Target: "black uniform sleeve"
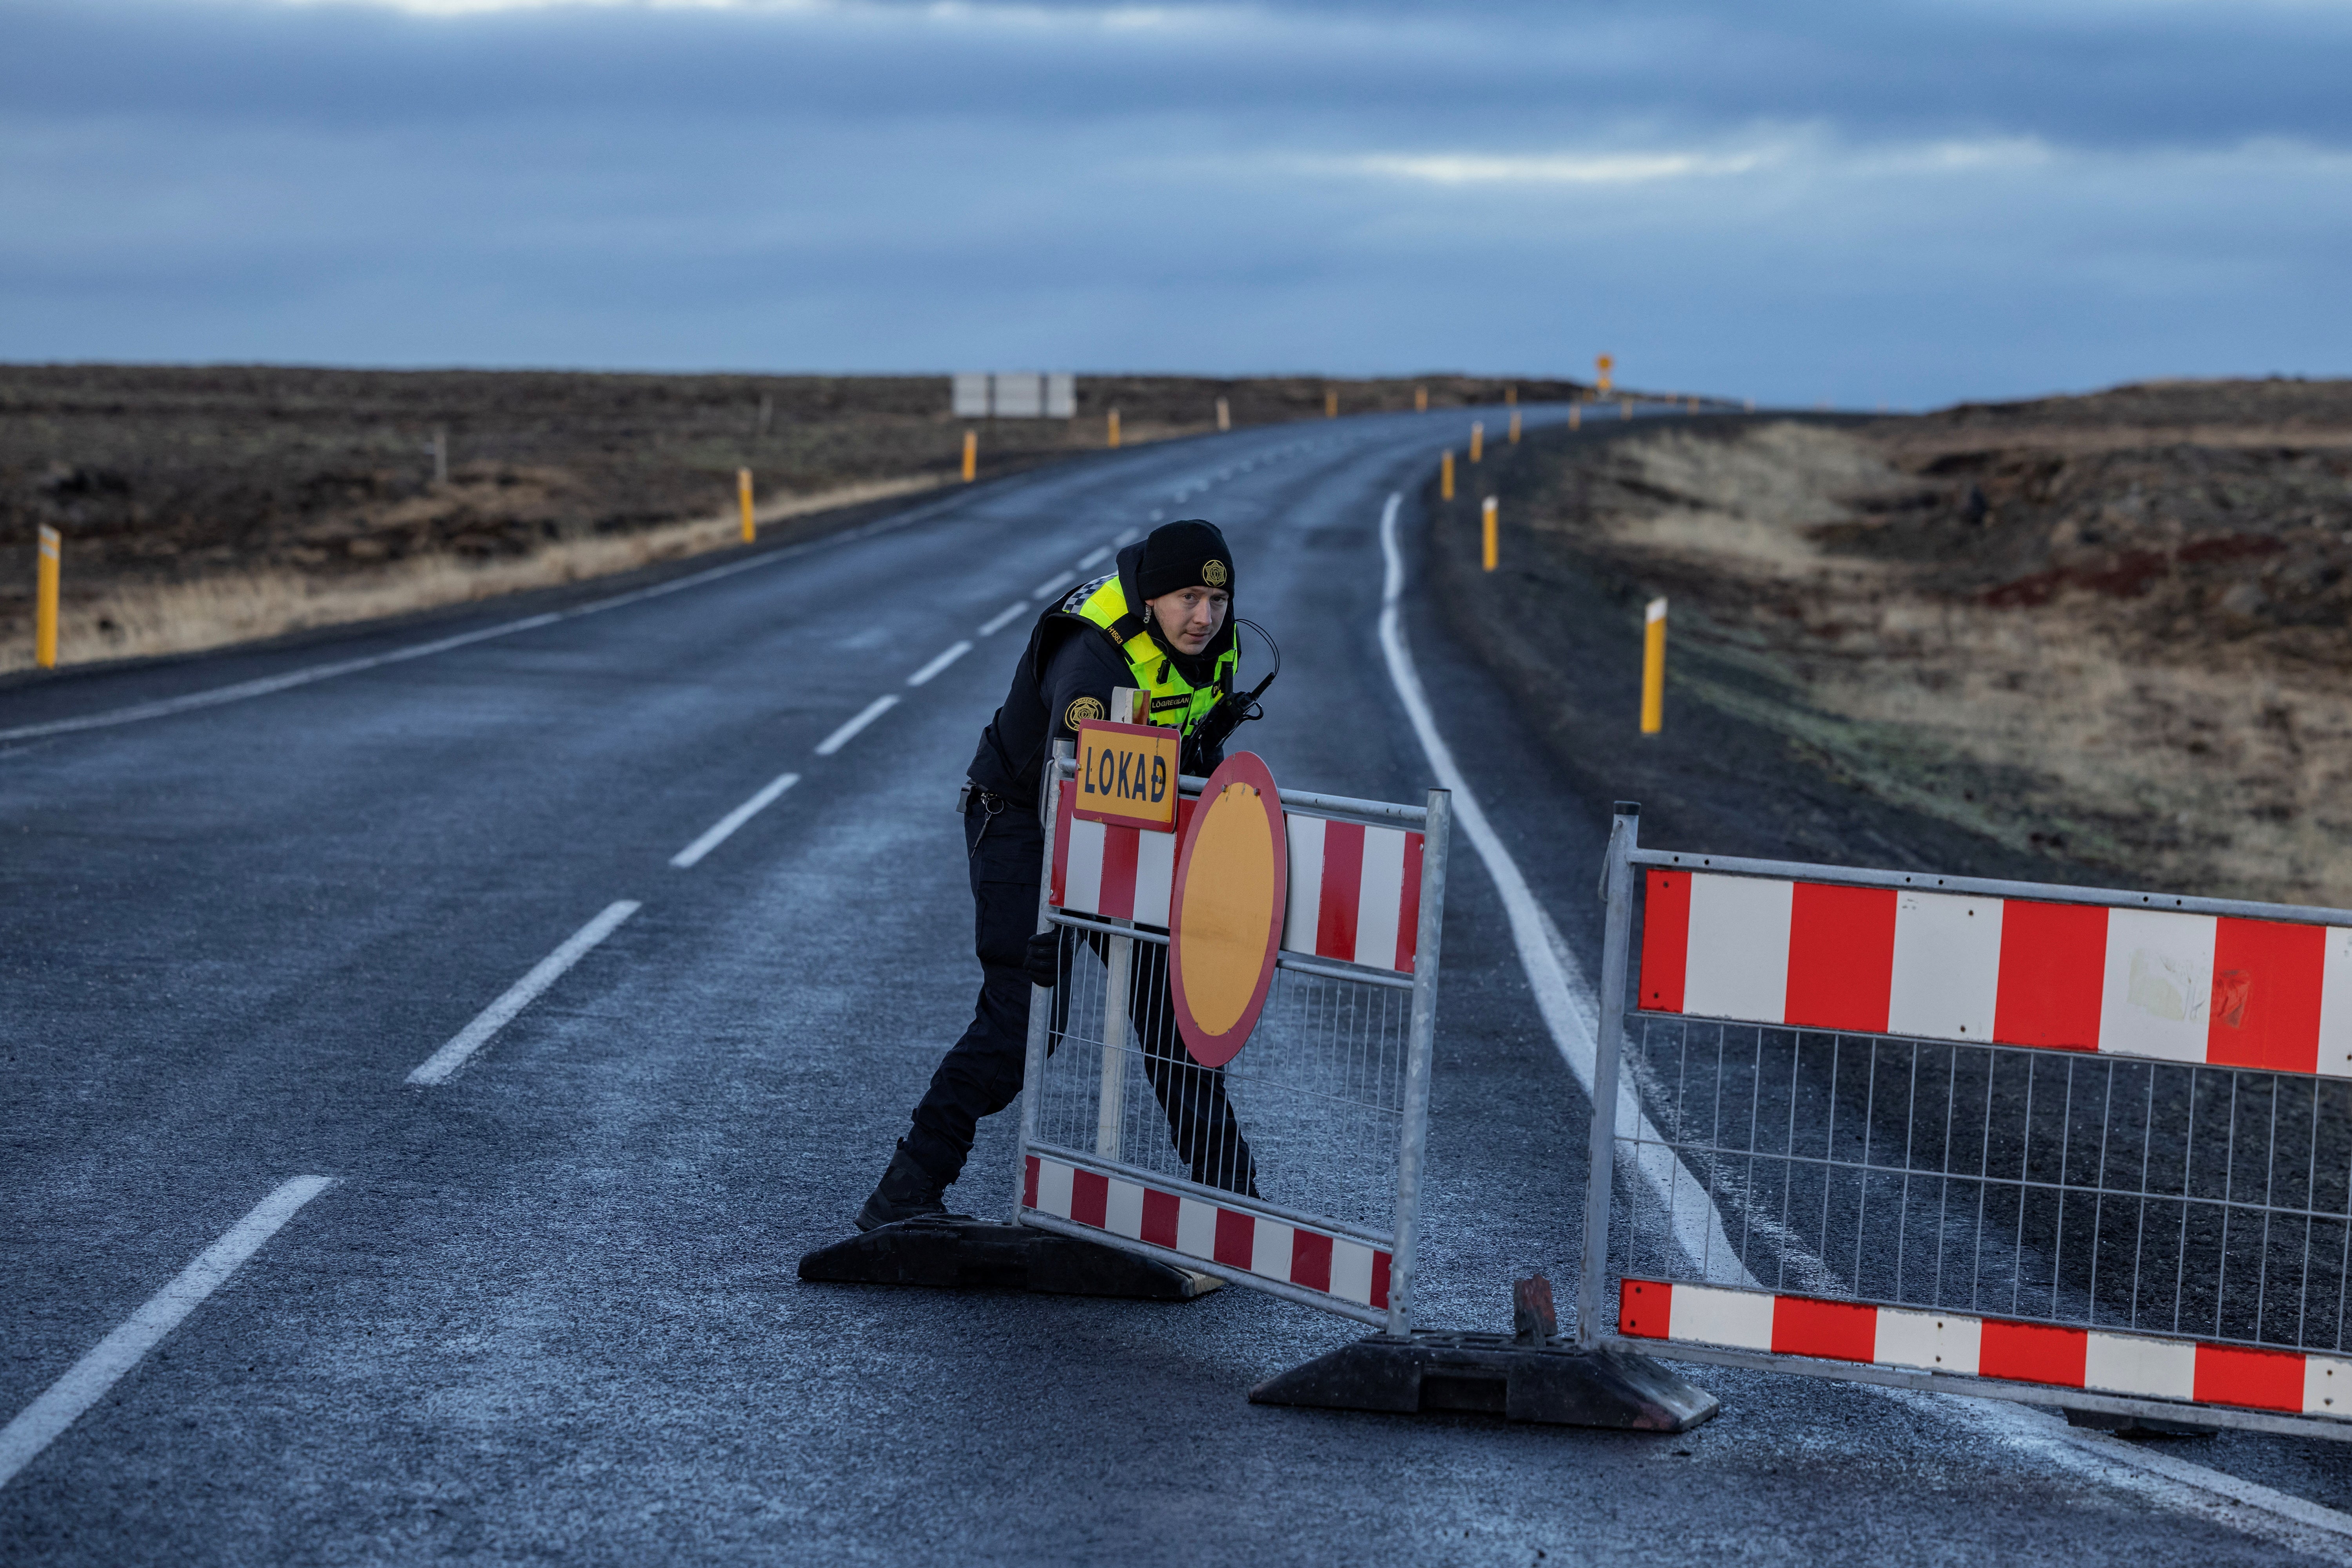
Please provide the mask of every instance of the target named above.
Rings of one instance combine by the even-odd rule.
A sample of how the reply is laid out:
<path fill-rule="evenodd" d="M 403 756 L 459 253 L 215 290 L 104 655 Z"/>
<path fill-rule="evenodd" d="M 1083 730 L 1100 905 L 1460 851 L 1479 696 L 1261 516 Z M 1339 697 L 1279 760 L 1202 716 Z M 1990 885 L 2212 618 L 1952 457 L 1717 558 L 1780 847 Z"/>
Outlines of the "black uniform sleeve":
<path fill-rule="evenodd" d="M 1040 683 L 1048 716 L 1048 740 L 1075 740 L 1077 724 L 1085 720 L 1109 718 L 1113 688 L 1131 683 L 1131 675 L 1125 662 L 1102 637 L 1081 631 L 1066 637 L 1049 658 Z"/>

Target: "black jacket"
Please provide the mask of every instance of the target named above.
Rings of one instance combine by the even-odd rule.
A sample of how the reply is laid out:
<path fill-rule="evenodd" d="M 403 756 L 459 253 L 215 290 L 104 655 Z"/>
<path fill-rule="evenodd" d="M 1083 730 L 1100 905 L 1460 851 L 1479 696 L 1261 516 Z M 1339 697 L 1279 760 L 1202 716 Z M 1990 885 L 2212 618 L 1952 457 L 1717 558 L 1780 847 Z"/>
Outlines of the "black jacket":
<path fill-rule="evenodd" d="M 1016 665 L 1006 698 L 984 730 L 969 771 L 970 779 L 984 791 L 1033 805 L 1037 801 L 1044 763 L 1055 740 L 1076 738 L 1071 705 L 1090 697 L 1096 714 L 1108 713 L 1113 688 L 1135 684 L 1127 658 L 1107 632 L 1075 614 L 1093 580 L 1088 580 L 1041 615 Z M 1220 635 L 1200 656 L 1184 656 L 1167 645 L 1154 626 L 1151 636 L 1188 680 L 1202 685 L 1237 633 L 1231 615 Z M 1130 607 L 1140 613 L 1133 573 L 1143 548 L 1139 541 L 1119 551 L 1116 564 Z M 1223 760 L 1222 747 L 1203 753 L 1188 742 L 1183 762 L 1186 772 L 1209 773 Z"/>

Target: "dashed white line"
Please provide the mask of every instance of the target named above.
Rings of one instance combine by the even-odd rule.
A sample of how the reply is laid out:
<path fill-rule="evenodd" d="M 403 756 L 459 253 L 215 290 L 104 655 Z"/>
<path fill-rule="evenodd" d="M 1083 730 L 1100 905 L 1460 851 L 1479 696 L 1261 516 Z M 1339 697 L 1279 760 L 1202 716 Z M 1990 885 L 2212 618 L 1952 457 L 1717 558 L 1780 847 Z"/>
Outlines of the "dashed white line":
<path fill-rule="evenodd" d="M 992 636 L 1006 625 L 1028 612 L 1030 607 L 1028 602 L 1024 601 L 1012 605 L 982 625 L 978 631 L 981 637 Z"/>
<path fill-rule="evenodd" d="M 799 782 L 800 774 L 788 773 L 772 781 L 751 797 L 730 812 L 670 860 L 669 864 L 676 868 L 690 868 L 752 817 Z"/>
<path fill-rule="evenodd" d="M 1066 572 L 1057 574 L 1034 590 L 1032 599 L 1045 599 L 1055 595 L 1076 580 L 1075 573 Z"/>
<path fill-rule="evenodd" d="M 1106 546 L 1093 551 L 1078 562 L 1077 566 L 1080 571 L 1086 570 L 1106 559 L 1112 553 L 1111 547 Z"/>
<path fill-rule="evenodd" d="M 614 901 L 543 960 L 408 1076 L 407 1083 L 429 1087 L 442 1083 L 459 1068 L 481 1046 L 642 906 L 636 901 L 625 900 Z"/>
<path fill-rule="evenodd" d="M 78 1419 L 253 1255 L 305 1205 L 333 1184 L 331 1177 L 306 1174 L 279 1185 L 0 1430 L 0 1487 L 6 1483 Z"/>
<path fill-rule="evenodd" d="M 1141 530 L 1130 528 L 1122 531 L 1117 538 L 1114 544 L 1122 547 L 1141 536 Z M 1155 512 L 1152 517 L 1157 520 L 1159 514 Z"/>
<path fill-rule="evenodd" d="M 914 687 L 924 685 L 963 656 L 971 651 L 973 645 L 968 640 L 959 640 L 908 678 L 908 686 Z"/>
<path fill-rule="evenodd" d="M 900 700 L 897 694 L 887 694 L 877 699 L 866 708 L 830 734 L 814 749 L 819 756 L 832 756 L 856 735 Z"/>

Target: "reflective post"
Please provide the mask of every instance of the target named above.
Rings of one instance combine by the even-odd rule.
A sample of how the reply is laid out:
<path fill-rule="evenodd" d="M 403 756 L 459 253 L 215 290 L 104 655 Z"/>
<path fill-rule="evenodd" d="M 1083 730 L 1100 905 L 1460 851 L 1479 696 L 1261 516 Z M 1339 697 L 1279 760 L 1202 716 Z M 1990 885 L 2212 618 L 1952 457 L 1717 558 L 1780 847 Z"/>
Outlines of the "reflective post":
<path fill-rule="evenodd" d="M 1109 411 L 1108 417 L 1108 446 L 1112 448 L 1118 448 L 1121 445 L 1120 413 L 1116 407 Z"/>
<path fill-rule="evenodd" d="M 1415 412 L 1420 413 L 1426 413 L 1428 408 L 1428 388 L 1424 385 L 1415 387 Z"/>
<path fill-rule="evenodd" d="M 1339 395 L 1336 388 L 1327 388 L 1325 400 L 1327 418 L 1337 418 L 1339 410 Z"/>
<path fill-rule="evenodd" d="M 1221 432 L 1230 431 L 1231 427 L 1229 403 L 1226 397 L 1220 396 L 1215 403 L 1217 429 Z"/>
<path fill-rule="evenodd" d="M 1469 461 L 1474 465 L 1482 462 L 1483 444 L 1483 421 L 1473 424 L 1469 447 Z"/>
<path fill-rule="evenodd" d="M 1448 448 L 1443 455 L 1441 468 L 1441 491 L 1443 500 L 1449 500 L 1454 499 L 1455 491 L 1454 463 L 1453 452 Z"/>
<path fill-rule="evenodd" d="M 961 476 L 964 482 L 972 482 L 976 477 L 977 440 L 976 431 L 968 428 L 964 433 L 963 439 L 961 467 Z"/>
<path fill-rule="evenodd" d="M 1516 445 L 1521 440 L 1521 413 L 1515 408 L 1510 415 L 1508 431 L 1509 443 Z"/>
<path fill-rule="evenodd" d="M 1644 735 L 1662 731 L 1664 676 L 1665 655 L 1667 600 L 1662 596 L 1649 602 L 1645 614 L 1643 672 L 1640 729 Z"/>
<path fill-rule="evenodd" d="M 36 658 L 38 668 L 54 668 L 57 659 L 59 588 L 61 562 L 61 537 L 56 529 L 45 524 L 38 526 L 37 538 Z"/>
<path fill-rule="evenodd" d="M 1490 572 L 1496 570 L 1498 563 L 1497 512 L 1497 498 L 1490 496 L 1484 500 L 1482 510 L 1483 556 L 1484 570 Z"/>
<path fill-rule="evenodd" d="M 742 543 L 754 543 L 756 533 L 752 471 L 745 467 L 738 471 L 739 500 L 740 513 L 740 533 Z"/>

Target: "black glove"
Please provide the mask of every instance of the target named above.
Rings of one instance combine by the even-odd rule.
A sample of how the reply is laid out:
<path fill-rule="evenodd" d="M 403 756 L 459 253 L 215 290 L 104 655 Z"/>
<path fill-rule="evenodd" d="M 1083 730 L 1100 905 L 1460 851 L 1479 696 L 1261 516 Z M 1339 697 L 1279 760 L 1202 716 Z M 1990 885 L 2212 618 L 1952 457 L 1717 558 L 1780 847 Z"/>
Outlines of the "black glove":
<path fill-rule="evenodd" d="M 1024 967 L 1034 985 L 1051 990 L 1057 984 L 1059 967 L 1059 931 L 1049 931 L 1033 936 L 1027 941 Z"/>

